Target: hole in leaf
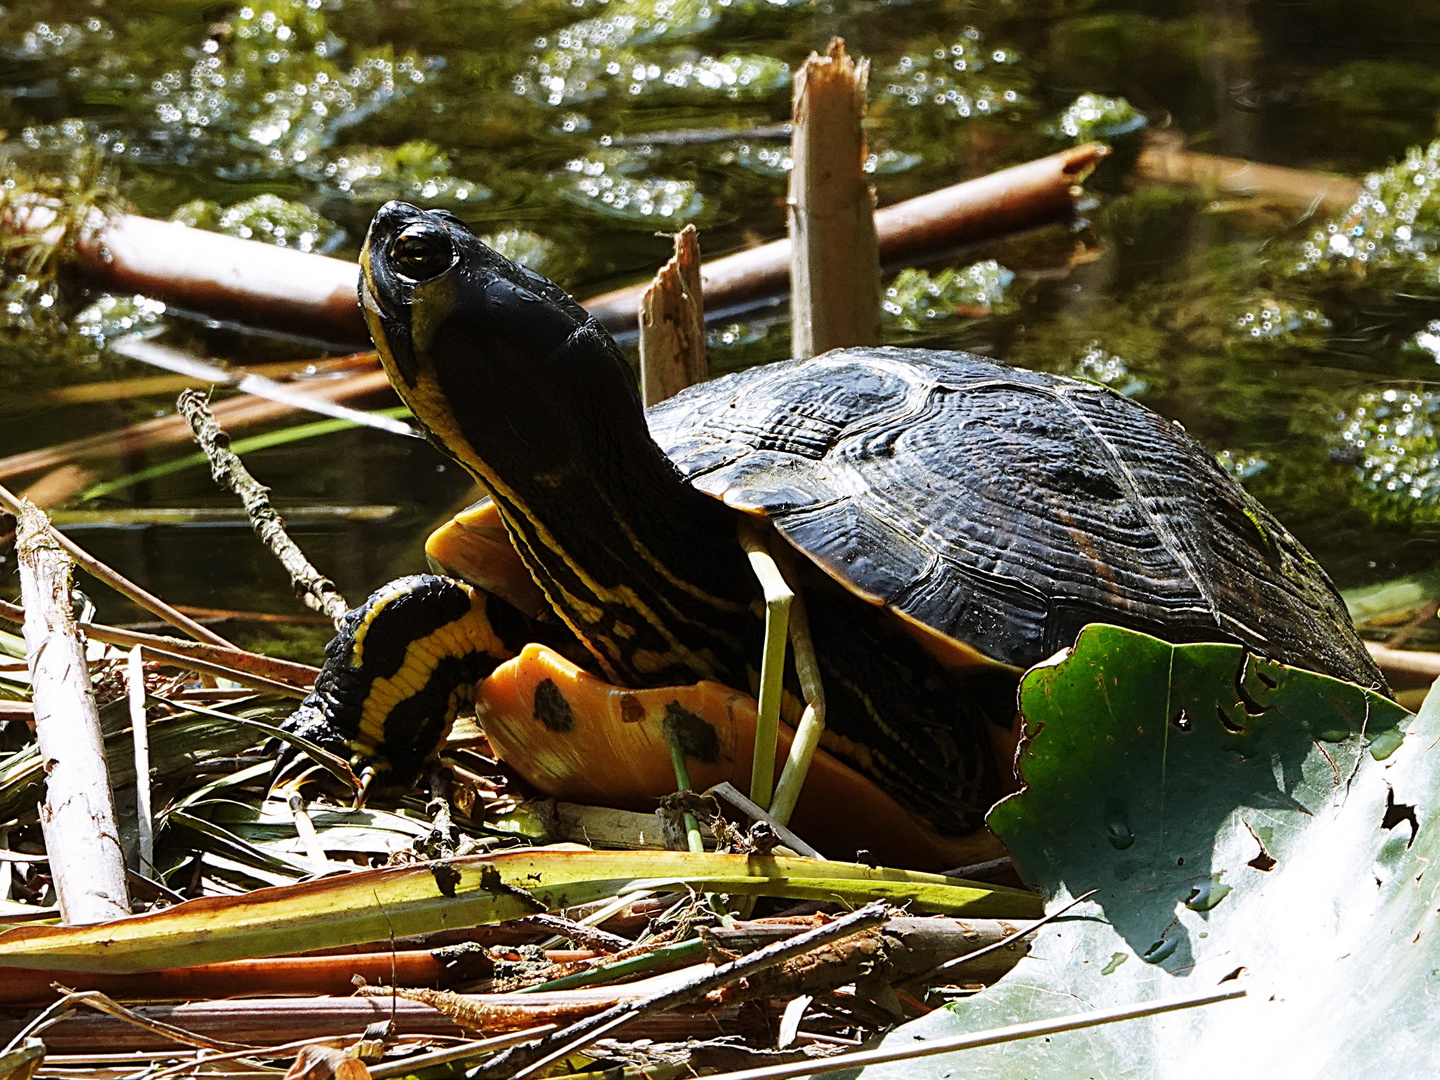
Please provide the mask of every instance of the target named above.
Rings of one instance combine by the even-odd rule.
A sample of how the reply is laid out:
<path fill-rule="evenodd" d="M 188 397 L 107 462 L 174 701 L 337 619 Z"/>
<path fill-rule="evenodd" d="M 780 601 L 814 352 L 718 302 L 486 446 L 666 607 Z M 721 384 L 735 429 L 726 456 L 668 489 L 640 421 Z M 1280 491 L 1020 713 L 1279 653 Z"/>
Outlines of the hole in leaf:
<path fill-rule="evenodd" d="M 1395 799 L 1393 789 L 1387 792 L 1387 807 L 1381 823 L 1381 831 L 1387 831 L 1393 829 L 1404 821 L 1410 825 L 1410 837 L 1407 843 L 1407 848 L 1412 844 L 1419 827 L 1414 805 L 1409 804 L 1397 803 Z"/>
<path fill-rule="evenodd" d="M 1232 734 L 1243 734 L 1246 729 L 1232 720 L 1222 705 L 1217 704 L 1217 715 L 1220 723 L 1224 729 Z"/>
<path fill-rule="evenodd" d="M 1248 649 L 1243 651 L 1235 674 L 1234 683 L 1237 696 L 1241 705 L 1249 715 L 1259 715 L 1269 710 L 1253 699 L 1246 690 L 1245 684 L 1247 673 L 1251 671 L 1256 658 Z M 1265 681 L 1258 669 L 1255 673 Z"/>
<path fill-rule="evenodd" d="M 1277 864 L 1277 860 L 1269 854 L 1262 845 L 1259 852 L 1255 857 L 1248 861 L 1247 865 L 1263 872 L 1268 872 L 1274 868 Z"/>
<path fill-rule="evenodd" d="M 1182 732 L 1191 731 L 1192 723 L 1186 710 L 1182 708 L 1171 720 L 1172 725 Z"/>
<path fill-rule="evenodd" d="M 1142 955 L 1142 959 L 1147 963 L 1158 964 L 1169 958 L 1176 950 L 1179 940 L 1168 940 L 1163 937 L 1151 945 Z"/>
<path fill-rule="evenodd" d="M 1262 872 L 1270 872 L 1277 864 L 1277 860 L 1269 853 L 1265 840 L 1258 831 L 1247 822 L 1241 820 L 1257 844 L 1259 851 L 1255 857 L 1248 861 L 1247 865 Z M 1272 835 L 1269 828 L 1261 827 L 1267 838 Z"/>

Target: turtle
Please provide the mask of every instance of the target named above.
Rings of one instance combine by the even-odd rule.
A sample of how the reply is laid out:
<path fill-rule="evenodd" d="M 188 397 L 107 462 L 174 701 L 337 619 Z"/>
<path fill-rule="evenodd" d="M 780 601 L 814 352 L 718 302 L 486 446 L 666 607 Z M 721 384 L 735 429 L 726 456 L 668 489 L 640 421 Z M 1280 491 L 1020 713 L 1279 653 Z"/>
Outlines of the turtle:
<path fill-rule="evenodd" d="M 432 441 L 471 474 L 487 496 L 430 537 L 430 560 L 451 575 L 419 575 L 386 585 L 347 617 L 315 688 L 288 725 L 348 758 L 367 775 L 404 788 L 436 757 L 458 709 L 471 700 L 495 750 L 542 793 L 643 809 L 674 786 L 664 740 L 679 739 L 693 774 L 711 783 L 748 774 L 764 597 L 736 531 L 747 527 L 768 537 L 804 604 L 828 711 L 816 767 L 794 819 L 849 855 L 858 835 L 931 865 L 976 850 L 987 808 L 1013 784 L 1018 676 L 1068 646 L 1087 623 L 1114 623 L 1175 642 L 1230 641 L 1266 657 L 1388 692 L 1329 577 L 1297 540 L 1178 424 L 1097 382 L 1023 369 L 967 352 L 864 345 L 766 365 L 705 381 L 645 410 L 625 354 L 590 314 L 553 282 L 486 247 L 457 216 L 391 201 L 374 216 L 361 255 L 360 303 L 389 379 Z M 793 723 L 802 707 L 794 667 L 788 669 L 785 718 Z"/>

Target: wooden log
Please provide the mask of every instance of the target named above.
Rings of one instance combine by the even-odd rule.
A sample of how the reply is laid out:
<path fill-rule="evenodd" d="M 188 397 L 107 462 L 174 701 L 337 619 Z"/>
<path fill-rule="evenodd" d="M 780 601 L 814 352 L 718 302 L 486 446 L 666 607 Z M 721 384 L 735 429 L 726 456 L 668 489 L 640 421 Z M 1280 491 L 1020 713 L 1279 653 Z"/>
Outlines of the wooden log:
<path fill-rule="evenodd" d="M 869 61 L 852 62 L 841 38 L 833 38 L 825 57 L 812 53 L 797 76 L 794 93 L 792 159 L 789 194 L 792 355 L 805 358 L 840 347 L 877 344 L 880 339 L 880 272 L 874 196 L 864 173 L 867 150 L 863 127 Z"/>
<path fill-rule="evenodd" d="M 98 286 L 109 290 L 141 292 L 173 304 L 258 325 L 295 329 L 342 343 L 368 344 L 368 336 L 356 299 L 357 268 L 353 263 L 131 215 L 121 215 L 108 223 L 100 222 L 78 245 L 82 268 Z M 875 214 L 881 258 L 886 264 L 899 264 L 964 245 L 983 242 L 1062 218 L 1072 211 L 1077 185 L 1108 150 L 1101 144 L 1087 144 L 896 204 Z M 704 302 L 713 312 L 785 293 L 788 287 L 790 250 L 788 239 L 725 256 L 701 268 Z M 609 292 L 586 301 L 584 306 L 611 331 L 635 330 L 638 306 L 648 282 Z M 54 228 L 54 207 L 31 203 L 0 215 L 0 238 L 36 233 L 42 238 Z M 26 467 L 18 468 L 13 460 L 0 461 L 0 478 L 46 467 L 21 454 Z"/>
<path fill-rule="evenodd" d="M 686 387 L 704 381 L 708 374 L 698 238 L 694 225 L 688 225 L 674 236 L 674 255 L 660 270 L 642 296 L 639 313 L 639 344 L 642 397 L 646 407 L 665 400 Z"/>
<path fill-rule="evenodd" d="M 40 807 L 40 821 L 62 918 L 72 924 L 104 922 L 130 913 L 123 857 L 98 714 L 88 673 L 84 647 L 77 631 L 71 601 L 72 565 L 40 510 L 22 503 L 17 516 L 17 555 L 25 610 L 24 635 L 32 684 L 36 734 L 46 773 L 46 795 Z"/>
<path fill-rule="evenodd" d="M 1213 196 L 1264 197 L 1284 206 L 1296 209 L 1335 213 L 1350 209 L 1363 189 L 1362 182 L 1352 178 L 1269 165 L 1247 160 L 1199 153 L 1184 149 L 1176 138 L 1155 138 L 1140 154 L 1136 163 L 1136 174 L 1145 181 L 1194 188 Z"/>
<path fill-rule="evenodd" d="M 128 214 L 105 221 L 97 211 L 92 226 L 77 237 L 76 250 L 82 268 L 108 290 L 138 293 L 209 314 L 293 331 L 341 343 L 364 344 L 369 342 L 357 300 L 358 268 L 354 263 Z M 55 237 L 57 212 L 53 204 L 38 199 L 26 205 L 12 205 L 0 221 L 0 234 L 32 234 L 43 240 Z"/>
<path fill-rule="evenodd" d="M 958 247 L 981 243 L 1064 218 L 1071 214 L 1081 181 L 1109 151 L 1101 144 L 1086 144 L 883 208 L 874 214 L 881 261 L 886 265 L 903 264 Z M 788 290 L 791 246 L 788 238 L 712 260 L 701 267 L 703 302 L 711 313 L 784 294 Z M 586 309 L 611 331 L 634 329 L 636 306 L 647 284 L 636 284 L 583 301 Z"/>

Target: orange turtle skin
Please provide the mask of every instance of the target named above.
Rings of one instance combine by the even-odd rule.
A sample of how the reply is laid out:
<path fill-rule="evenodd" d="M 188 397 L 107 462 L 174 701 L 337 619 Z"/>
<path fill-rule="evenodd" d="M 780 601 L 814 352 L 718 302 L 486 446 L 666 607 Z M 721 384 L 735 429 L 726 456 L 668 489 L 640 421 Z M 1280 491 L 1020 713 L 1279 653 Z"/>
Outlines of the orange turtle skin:
<path fill-rule="evenodd" d="M 667 734 L 674 729 L 684 750 L 692 786 L 699 791 L 728 780 L 743 790 L 751 774 L 757 708 L 755 698 L 712 681 L 683 686 L 635 690 L 616 686 L 592 675 L 549 648 L 532 644 L 498 667 L 476 689 L 476 717 L 494 751 L 548 796 L 577 803 L 649 812 L 676 787 Z M 872 782 L 822 749 L 817 750 L 790 824 L 794 831 L 828 857 L 852 860 L 862 850 L 887 865 L 939 870 L 983 861 L 1003 855 L 1003 847 L 985 830 L 966 837 L 940 837 L 922 818 L 906 810 Z M 793 739 L 793 728 L 781 722 L 777 756 L 776 781 Z"/>

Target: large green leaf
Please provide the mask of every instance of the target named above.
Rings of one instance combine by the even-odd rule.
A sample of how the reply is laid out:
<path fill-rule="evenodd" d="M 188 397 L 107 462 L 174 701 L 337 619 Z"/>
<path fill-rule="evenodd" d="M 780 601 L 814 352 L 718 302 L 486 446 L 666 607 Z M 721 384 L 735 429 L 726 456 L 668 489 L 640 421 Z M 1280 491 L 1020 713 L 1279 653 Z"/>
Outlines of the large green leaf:
<path fill-rule="evenodd" d="M 1385 698 L 1336 680 L 1257 659 L 1234 645 L 1172 645 L 1117 627 L 1087 627 L 1069 655 L 1026 673 L 1020 695 L 1030 741 L 1018 758 L 1026 789 L 995 807 L 990 818 L 1027 878 L 1044 889 L 1050 911 L 1093 888 L 1096 896 L 1038 934 L 1030 953 L 1001 981 L 980 995 L 900 1028 L 885 1041 L 892 1046 L 1037 1018 L 1201 993 L 1222 983 L 1249 988 L 1247 999 L 1171 1015 L 870 1070 L 866 1080 L 969 1076 L 1025 1078 L 1216 1076 L 1289 1078 L 1433 1076 L 1440 1065 L 1440 927 L 1436 923 L 1440 832 L 1431 819 L 1440 795 L 1440 696 L 1432 695 L 1416 719 Z"/>

